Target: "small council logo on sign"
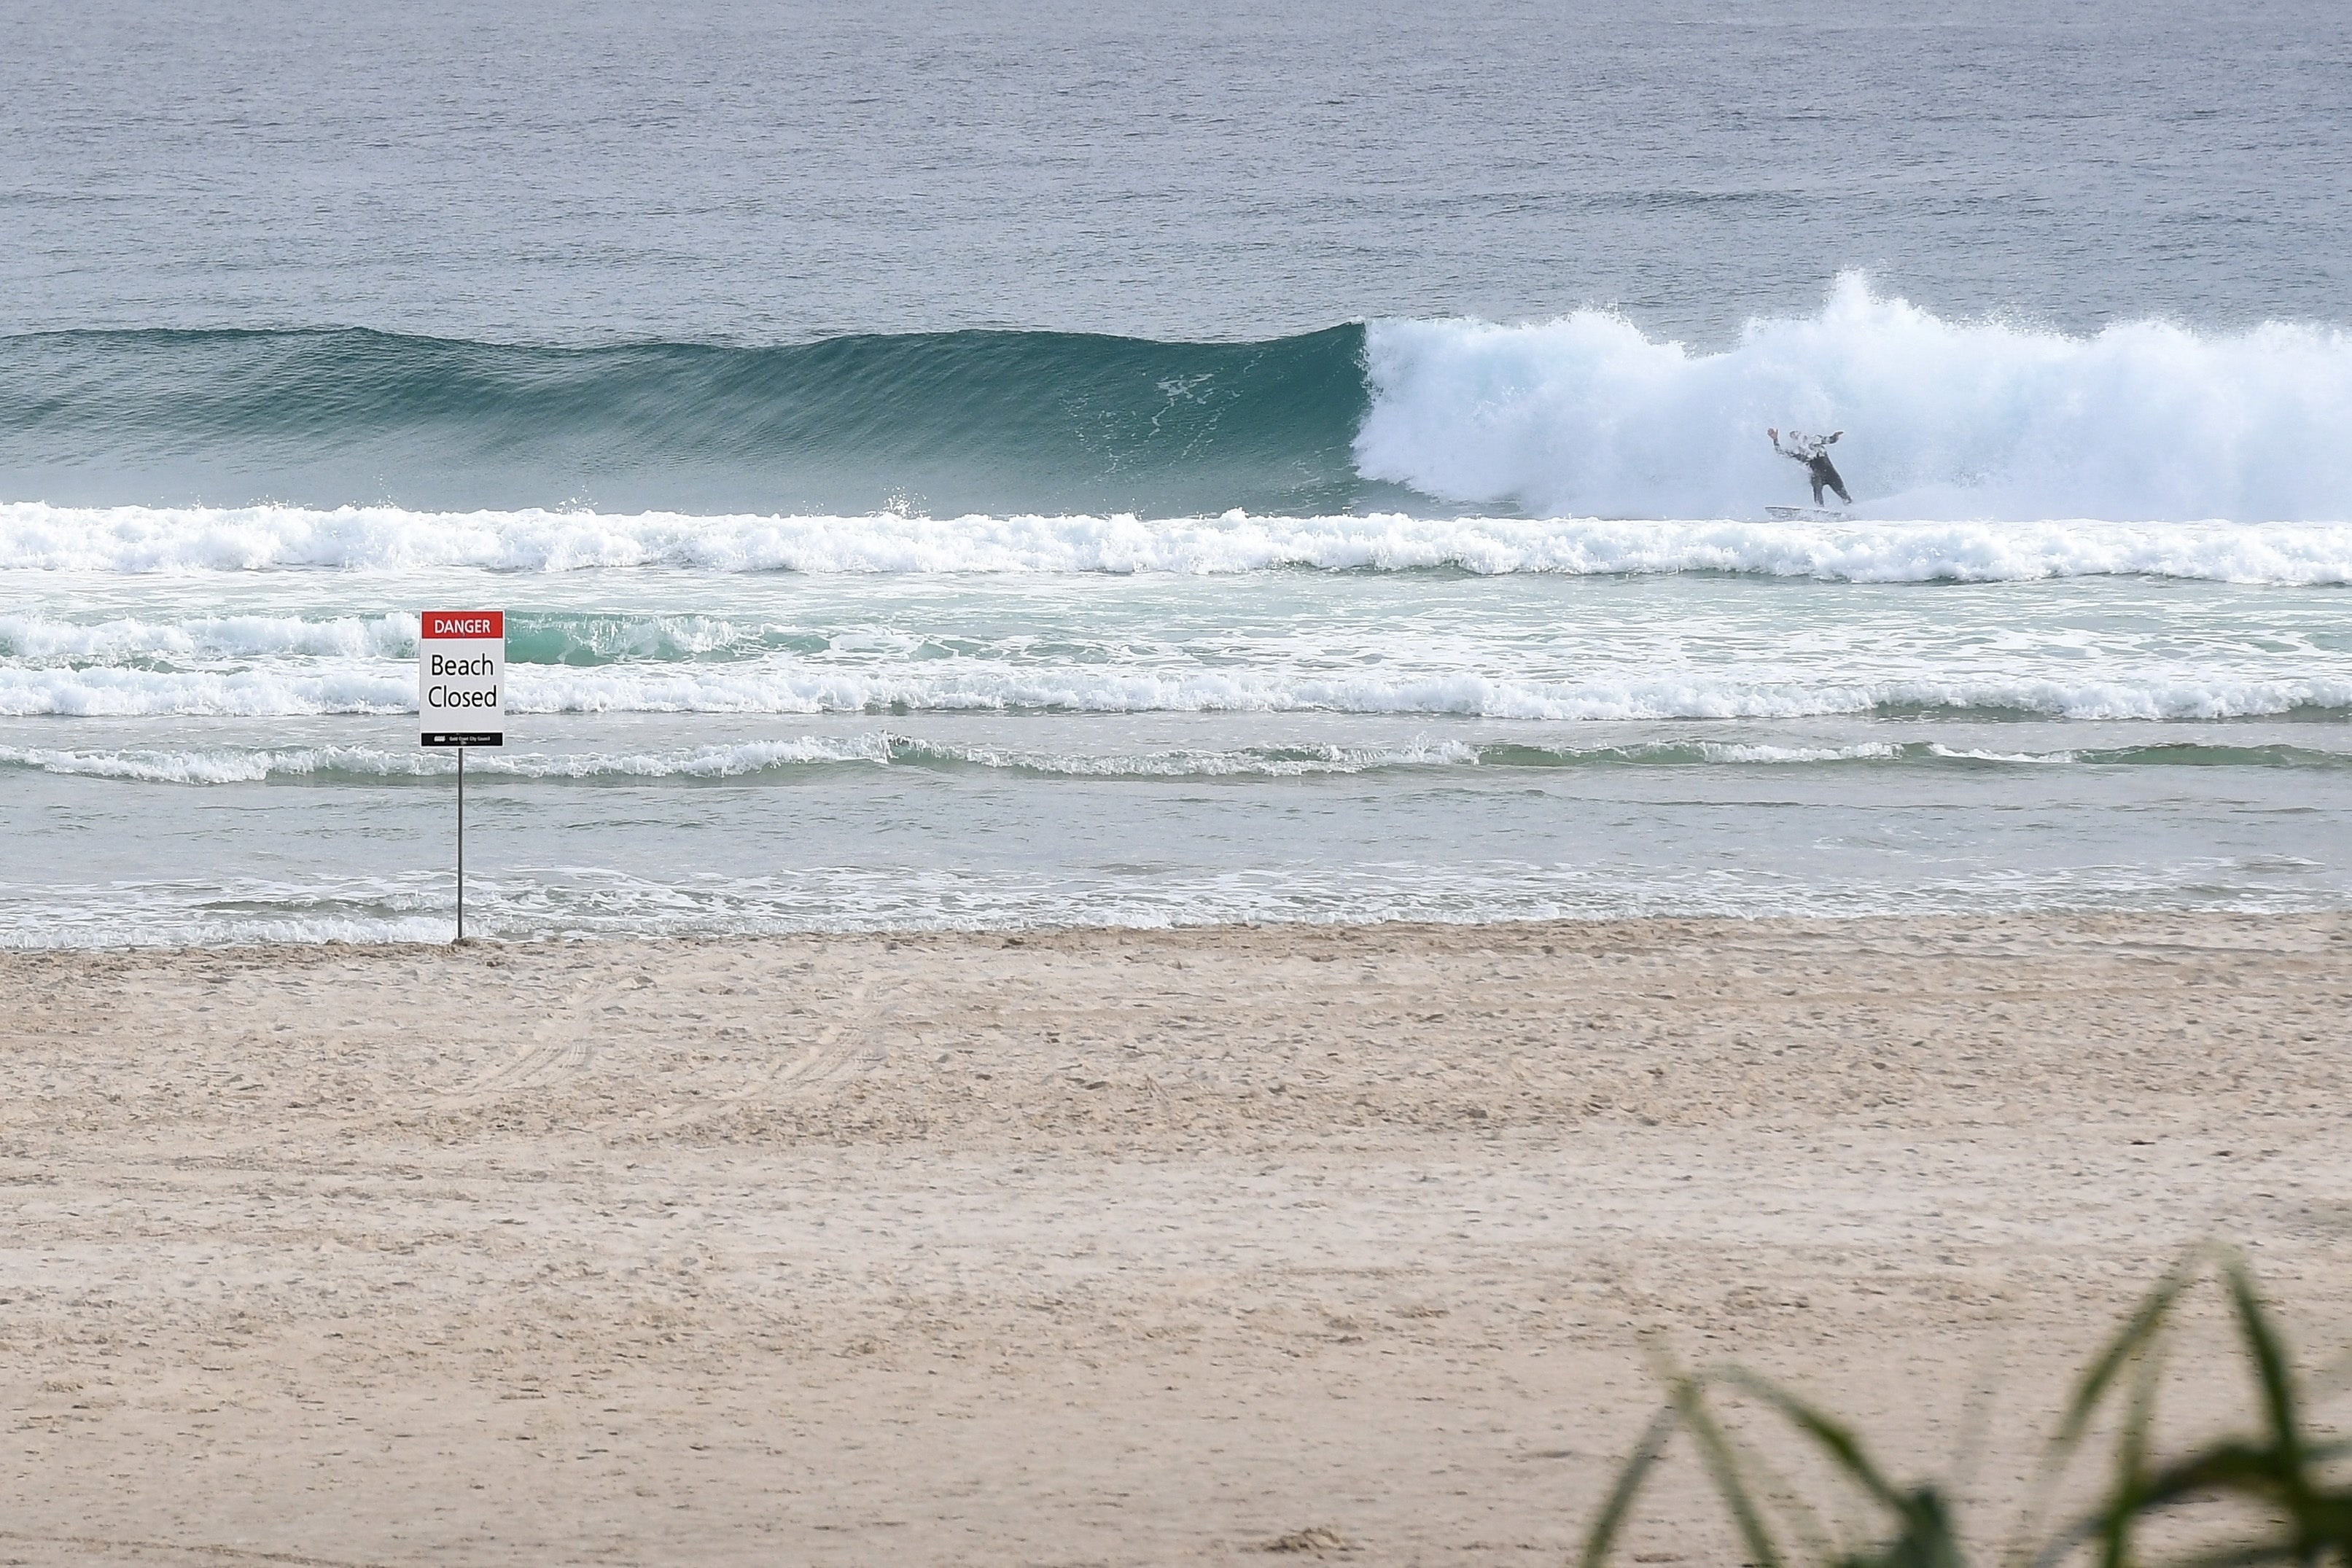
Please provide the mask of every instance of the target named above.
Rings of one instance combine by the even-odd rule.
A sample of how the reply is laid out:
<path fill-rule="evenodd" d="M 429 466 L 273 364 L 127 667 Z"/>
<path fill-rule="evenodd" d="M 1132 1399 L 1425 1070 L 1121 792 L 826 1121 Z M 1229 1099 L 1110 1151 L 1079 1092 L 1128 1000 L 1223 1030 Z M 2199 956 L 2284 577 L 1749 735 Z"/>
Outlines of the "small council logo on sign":
<path fill-rule="evenodd" d="M 424 747 L 502 747 L 504 634 L 501 611 L 425 612 L 421 618 L 419 666 L 420 739 Z"/>

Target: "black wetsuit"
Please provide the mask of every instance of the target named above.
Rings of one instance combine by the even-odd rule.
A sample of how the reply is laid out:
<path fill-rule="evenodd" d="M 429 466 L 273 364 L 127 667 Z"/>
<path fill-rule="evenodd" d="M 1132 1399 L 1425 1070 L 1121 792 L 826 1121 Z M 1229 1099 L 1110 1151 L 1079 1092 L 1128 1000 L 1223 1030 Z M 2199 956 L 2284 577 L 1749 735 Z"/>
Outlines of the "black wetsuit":
<path fill-rule="evenodd" d="M 1842 502 L 1852 505 L 1852 497 L 1843 486 L 1841 477 L 1826 452 L 1816 452 L 1803 458 L 1808 465 L 1814 506 L 1818 507 L 1822 504 L 1824 488 L 1834 491 Z"/>
<path fill-rule="evenodd" d="M 1842 478 L 1827 454 L 1825 444 L 1816 444 L 1807 447 L 1783 448 L 1775 438 L 1775 448 L 1784 455 L 1807 465 L 1812 493 L 1813 504 L 1817 507 L 1822 505 L 1824 489 L 1834 491 L 1843 503 L 1852 505 L 1852 497 L 1843 484 Z"/>

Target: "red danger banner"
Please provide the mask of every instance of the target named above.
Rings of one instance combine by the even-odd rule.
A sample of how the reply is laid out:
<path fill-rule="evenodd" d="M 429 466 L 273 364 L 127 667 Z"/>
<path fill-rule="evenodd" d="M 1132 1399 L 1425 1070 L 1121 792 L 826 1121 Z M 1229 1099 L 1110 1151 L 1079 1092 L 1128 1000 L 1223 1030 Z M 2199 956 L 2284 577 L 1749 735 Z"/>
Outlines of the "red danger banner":
<path fill-rule="evenodd" d="M 503 746 L 504 617 L 501 611 L 422 612 L 418 666 L 419 743 L 430 748 Z"/>
<path fill-rule="evenodd" d="M 426 612 L 423 613 L 421 637 L 426 640 L 503 639 L 503 611 L 466 611 L 462 612 Z"/>

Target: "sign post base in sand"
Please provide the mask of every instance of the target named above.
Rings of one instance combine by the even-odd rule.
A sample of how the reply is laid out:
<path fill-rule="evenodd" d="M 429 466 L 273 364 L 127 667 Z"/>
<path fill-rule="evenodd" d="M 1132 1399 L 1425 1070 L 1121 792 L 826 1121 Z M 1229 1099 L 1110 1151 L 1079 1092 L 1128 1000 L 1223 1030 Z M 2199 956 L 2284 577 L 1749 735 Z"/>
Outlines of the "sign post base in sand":
<path fill-rule="evenodd" d="M 420 743 L 425 747 L 446 747 L 457 750 L 456 942 L 464 942 L 464 794 L 466 749 L 476 746 L 502 747 L 504 636 L 502 611 L 425 612 L 420 622 L 419 685 Z"/>

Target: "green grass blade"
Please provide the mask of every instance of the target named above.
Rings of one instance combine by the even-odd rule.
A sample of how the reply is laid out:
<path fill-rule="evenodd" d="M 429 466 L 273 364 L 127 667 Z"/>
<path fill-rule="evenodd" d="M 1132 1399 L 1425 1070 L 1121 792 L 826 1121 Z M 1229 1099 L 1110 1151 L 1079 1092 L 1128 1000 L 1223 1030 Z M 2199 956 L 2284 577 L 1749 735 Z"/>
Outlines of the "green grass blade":
<path fill-rule="evenodd" d="M 2280 1479 L 2291 1499 L 2301 1500 L 2308 1493 L 2293 1373 L 2284 1349 L 2246 1270 L 2233 1260 L 2225 1272 L 2243 1337 L 2255 1368 L 2277 1455 Z"/>
<path fill-rule="evenodd" d="M 1589 1533 L 1580 1562 L 1583 1568 L 1602 1568 L 1638 1491 L 1660 1458 L 1680 1419 L 1679 1410 L 1671 1404 L 1654 1416 L 1633 1453 L 1623 1464 L 1601 1512 Z"/>
<path fill-rule="evenodd" d="M 1730 1512 L 1746 1545 L 1752 1568 L 1780 1568 L 1782 1559 L 1763 1516 L 1740 1471 L 1737 1451 L 1706 1406 L 1702 1385 L 1694 1378 L 1681 1378 L 1672 1395 L 1685 1427 L 1691 1432 L 1717 1490 Z"/>
<path fill-rule="evenodd" d="M 2352 1488 L 2344 1476 L 2352 1437 L 2320 1437 L 2302 1425 L 2309 1393 L 2248 1267 L 2238 1254 L 2204 1243 L 2185 1252 L 2139 1303 L 2077 1381 L 2044 1457 L 2027 1524 L 2003 1552 L 2012 1568 L 2048 1568 L 2094 1556 L 2101 1568 L 2139 1568 L 2141 1526 L 2167 1510 L 2249 1509 L 2234 1540 L 2171 1562 L 2171 1568 L 2252 1568 L 2279 1563 L 2304 1568 L 2352 1568 Z M 1881 1469 L 1854 1428 L 1780 1385 L 1741 1367 L 1668 1376 L 1669 1397 L 1622 1468 L 1584 1546 L 1582 1568 L 1604 1568 L 1640 1490 L 1679 1427 L 1687 1429 L 1753 1568 L 1780 1568 L 1789 1561 L 1777 1536 L 1792 1531 L 1798 1562 L 1827 1568 L 1965 1568 L 1961 1541 L 1945 1495 L 1933 1485 L 1901 1486 Z M 2211 1267 L 2220 1278 L 2260 1397 L 2261 1421 L 2253 1431 L 2221 1438 L 2178 1458 L 2158 1459 L 2157 1416 L 2174 1320 L 2184 1295 Z M 1769 1452 L 1822 1455 L 1831 1471 L 1894 1519 L 1866 1544 L 1840 1549 L 1817 1527 L 1809 1500 L 1767 1462 Z M 2042 1535 L 2043 1521 L 2074 1456 L 2103 1424 L 2113 1432 L 2113 1465 L 2103 1497 L 2053 1534 Z M 1748 1411 L 1759 1408 L 1802 1440 L 1770 1449 L 1758 1447 Z M 1719 1419 L 1712 1394 L 1719 1386 L 1755 1402 L 1732 1427 Z"/>
<path fill-rule="evenodd" d="M 2201 1243 L 2178 1260 L 2140 1303 L 2120 1331 L 2081 1376 L 2053 1444 L 2053 1449 L 2070 1452 L 2077 1444 L 2117 1377 L 2132 1364 L 2138 1353 L 2162 1332 L 2180 1295 L 2196 1281 L 2200 1265 L 2212 1249 Z"/>
<path fill-rule="evenodd" d="M 1828 1453 L 1843 1471 L 1882 1505 L 1898 1511 L 1905 1507 L 1907 1494 L 1889 1481 L 1869 1458 L 1851 1429 L 1772 1382 L 1739 1368 L 1726 1372 L 1725 1380 L 1764 1401 Z"/>
<path fill-rule="evenodd" d="M 2108 1535 L 2111 1525 L 2128 1534 L 2127 1522 L 2113 1513 L 2114 1493 L 2105 1507 L 2048 1541 L 2036 1552 L 2029 1543 L 2040 1531 L 2059 1484 L 2097 1413 L 2114 1391 L 2117 1380 L 2145 1361 L 2146 1354 L 2158 1343 L 2182 1294 L 2194 1283 L 2216 1249 L 2210 1243 L 2198 1243 L 2177 1259 L 2079 1378 L 2057 1430 L 2047 1445 L 2022 1528 L 2003 1555 L 2013 1564 L 2050 1568 L 2093 1533 Z M 2106 1561 L 2119 1543 L 2110 1538 L 2101 1560 Z"/>
<path fill-rule="evenodd" d="M 2115 1477 L 2103 1532 L 2102 1568 L 2130 1568 L 2132 1533 L 2147 1506 L 2147 1461 L 2163 1360 L 2161 1340 L 2150 1339 L 2137 1355 L 2129 1405 L 2118 1435 Z"/>

